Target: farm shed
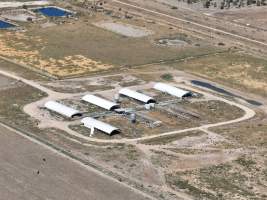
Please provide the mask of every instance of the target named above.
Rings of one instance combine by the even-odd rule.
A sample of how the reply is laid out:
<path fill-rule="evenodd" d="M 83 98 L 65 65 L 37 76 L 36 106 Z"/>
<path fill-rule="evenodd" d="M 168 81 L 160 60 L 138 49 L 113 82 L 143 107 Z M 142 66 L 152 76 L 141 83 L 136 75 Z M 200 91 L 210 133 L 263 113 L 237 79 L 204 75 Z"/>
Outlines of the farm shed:
<path fill-rule="evenodd" d="M 134 99 L 145 103 L 152 103 L 156 102 L 154 98 L 148 96 L 138 92 L 125 88 L 122 89 L 118 92 L 120 93 L 118 94 L 123 95 Z"/>
<path fill-rule="evenodd" d="M 191 96 L 191 92 L 175 87 L 164 83 L 156 83 L 153 88 L 162 92 L 167 93 L 171 95 L 179 98 L 183 98 L 189 96 Z"/>
<path fill-rule="evenodd" d="M 81 120 L 81 121 L 85 127 L 90 128 L 88 129 L 95 128 L 109 135 L 112 135 L 119 132 L 119 129 L 108 124 L 103 122 L 90 117 L 87 117 Z"/>
<path fill-rule="evenodd" d="M 76 116 L 81 116 L 82 114 L 81 112 L 70 107 L 64 105 L 55 101 L 49 101 L 47 102 L 46 102 L 44 106 L 49 110 L 50 110 L 66 117 L 71 118 L 72 118 Z"/>
<path fill-rule="evenodd" d="M 102 98 L 94 95 L 86 95 L 82 97 L 82 100 L 87 102 L 98 106 L 107 110 L 112 110 L 120 107 L 119 105 L 115 103 Z"/>

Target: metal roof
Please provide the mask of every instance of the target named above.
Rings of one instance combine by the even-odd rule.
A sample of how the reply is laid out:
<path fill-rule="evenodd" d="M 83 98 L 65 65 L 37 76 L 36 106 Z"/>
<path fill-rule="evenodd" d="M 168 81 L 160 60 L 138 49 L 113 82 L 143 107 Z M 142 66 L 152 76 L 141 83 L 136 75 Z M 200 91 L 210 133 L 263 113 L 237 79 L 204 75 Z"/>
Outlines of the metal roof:
<path fill-rule="evenodd" d="M 171 95 L 175 96 L 179 98 L 182 98 L 190 95 L 192 93 L 190 92 L 176 87 L 163 83 L 156 83 L 153 88 L 160 91 L 165 92 Z"/>
<path fill-rule="evenodd" d="M 116 108 L 119 108 L 119 105 L 115 103 L 102 98 L 94 95 L 86 95 L 81 99 L 83 100 L 90 103 L 98 106 L 103 108 L 107 110 L 112 110 Z"/>
<path fill-rule="evenodd" d="M 120 90 L 119 93 L 119 94 L 130 97 L 131 98 L 138 100 L 145 103 L 155 102 L 154 98 L 151 97 L 141 93 L 131 90 L 127 88 L 124 88 Z"/>
<path fill-rule="evenodd" d="M 55 101 L 50 101 L 46 102 L 44 106 L 48 109 L 55 112 L 65 116 L 66 117 L 72 118 L 73 117 L 77 115 L 82 115 L 82 113 L 81 112 L 70 107 L 64 105 Z"/>
<path fill-rule="evenodd" d="M 103 122 L 90 117 L 85 117 L 87 118 L 83 118 L 81 121 L 84 125 L 86 127 L 92 129 L 90 128 L 95 128 L 101 131 L 110 135 L 111 135 L 115 132 L 119 131 L 119 129 L 108 124 Z"/>

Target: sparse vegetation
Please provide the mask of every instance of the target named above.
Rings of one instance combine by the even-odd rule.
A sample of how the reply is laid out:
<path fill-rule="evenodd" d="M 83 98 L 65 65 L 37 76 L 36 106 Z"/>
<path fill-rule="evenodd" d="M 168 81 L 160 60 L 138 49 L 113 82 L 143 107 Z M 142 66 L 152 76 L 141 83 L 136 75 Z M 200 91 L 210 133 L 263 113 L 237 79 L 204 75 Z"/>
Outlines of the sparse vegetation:
<path fill-rule="evenodd" d="M 188 60 L 185 62 L 180 62 L 170 65 L 176 69 L 184 70 L 206 78 L 216 82 L 222 83 L 227 86 L 245 91 L 249 91 L 253 93 L 261 95 L 265 97 L 267 93 L 267 78 L 267 61 L 264 59 L 256 58 L 249 55 L 233 52 L 228 52 L 230 53 L 225 53 Z M 242 71 L 242 73 L 239 72 Z"/>
<path fill-rule="evenodd" d="M 171 74 L 167 73 L 162 75 L 161 74 L 161 78 L 164 80 L 169 81 L 173 80 L 173 76 Z"/>
<path fill-rule="evenodd" d="M 162 145 L 170 143 L 177 140 L 181 139 L 185 137 L 190 137 L 199 136 L 203 135 L 203 132 L 197 131 L 187 131 L 189 132 L 179 133 L 174 135 L 168 136 L 163 136 L 156 138 L 152 139 L 148 139 L 141 142 L 142 144 L 153 145 Z"/>

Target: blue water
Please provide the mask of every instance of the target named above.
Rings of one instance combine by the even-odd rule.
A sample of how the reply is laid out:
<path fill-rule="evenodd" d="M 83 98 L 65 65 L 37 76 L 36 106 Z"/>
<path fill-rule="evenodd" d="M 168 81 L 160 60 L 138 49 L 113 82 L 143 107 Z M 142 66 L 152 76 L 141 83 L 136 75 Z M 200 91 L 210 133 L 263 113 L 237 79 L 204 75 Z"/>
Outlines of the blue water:
<path fill-rule="evenodd" d="M 55 7 L 44 7 L 46 8 L 41 8 L 36 10 L 46 16 L 53 17 L 59 17 L 68 16 L 72 14 L 72 13 L 69 12 Z"/>
<path fill-rule="evenodd" d="M 239 98 L 244 100 L 253 105 L 258 106 L 262 105 L 262 103 L 249 99 L 247 99 L 245 98 L 230 92 L 218 87 L 206 82 L 196 80 L 192 80 L 191 82 L 196 85 L 207 88 L 212 90 L 223 94 L 226 95 Z"/>
<path fill-rule="evenodd" d="M 0 29 L 6 29 L 11 28 L 16 26 L 7 22 L 3 21 L 0 20 Z"/>

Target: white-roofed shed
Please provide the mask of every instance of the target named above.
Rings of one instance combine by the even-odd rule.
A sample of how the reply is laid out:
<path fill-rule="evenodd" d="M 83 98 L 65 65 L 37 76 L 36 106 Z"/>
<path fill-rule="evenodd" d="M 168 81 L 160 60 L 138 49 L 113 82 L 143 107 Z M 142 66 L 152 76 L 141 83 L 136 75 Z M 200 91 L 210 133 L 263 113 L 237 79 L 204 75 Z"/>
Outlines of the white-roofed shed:
<path fill-rule="evenodd" d="M 173 96 L 175 96 L 179 98 L 183 98 L 189 96 L 191 96 L 191 92 L 189 91 L 184 90 L 173 86 L 168 84 L 162 83 L 156 83 L 153 88 L 162 92 L 168 93 L 169 94 Z"/>
<path fill-rule="evenodd" d="M 115 103 L 102 98 L 94 95 L 89 95 L 91 94 L 87 95 L 86 95 L 82 97 L 82 100 L 87 102 L 98 106 L 103 108 L 107 110 L 112 110 L 120 107 L 119 105 Z"/>
<path fill-rule="evenodd" d="M 81 112 L 77 110 L 70 107 L 64 105 L 55 101 L 50 101 L 46 102 L 44 106 L 45 106 L 45 108 L 52 111 L 69 118 L 72 118 L 76 116 L 81 116 L 82 114 Z"/>
<path fill-rule="evenodd" d="M 141 93 L 131 90 L 127 88 L 124 88 L 120 90 L 119 93 L 121 95 L 123 95 L 137 100 L 145 103 L 154 103 L 155 101 L 155 99 L 151 97 Z"/>
<path fill-rule="evenodd" d="M 87 118 L 83 118 L 81 121 L 85 127 L 89 128 L 90 129 L 95 128 L 109 135 L 111 135 L 117 132 L 119 132 L 119 129 L 106 123 L 95 119 L 90 117 L 85 117 Z"/>

